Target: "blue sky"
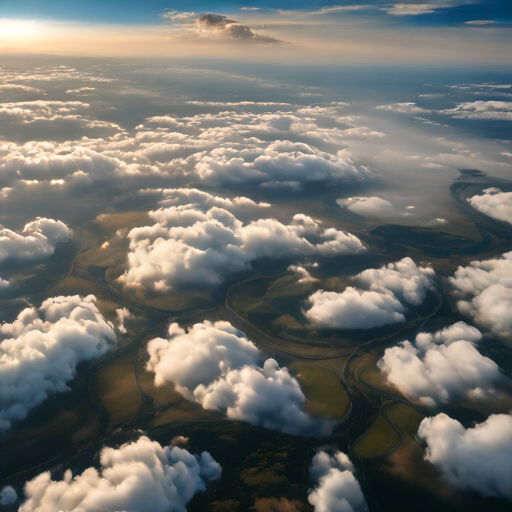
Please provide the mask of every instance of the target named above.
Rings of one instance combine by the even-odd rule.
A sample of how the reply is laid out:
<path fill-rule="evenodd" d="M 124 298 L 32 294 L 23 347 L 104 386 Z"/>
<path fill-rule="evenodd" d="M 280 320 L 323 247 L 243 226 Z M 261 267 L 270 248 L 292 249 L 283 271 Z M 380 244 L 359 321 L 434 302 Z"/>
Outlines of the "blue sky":
<path fill-rule="evenodd" d="M 394 22 L 409 24 L 446 25 L 462 23 L 473 20 L 488 20 L 497 23 L 506 23 L 512 21 L 512 0 L 470 0 L 465 4 L 456 0 L 398 0 L 394 2 L 387 2 L 383 0 L 339 0 L 335 2 L 316 2 L 309 0 L 256 0 L 244 1 L 228 0 L 224 1 L 212 0 L 150 0 L 141 2 L 140 0 L 89 0 L 84 2 L 64 0 L 0 0 L 0 18 L 22 18 L 63 19 L 81 21 L 129 24 L 134 23 L 159 23 L 159 14 L 169 9 L 182 11 L 208 11 L 220 13 L 231 13 L 243 7 L 252 7 L 280 9 L 313 9 L 325 6 L 340 5 L 375 5 L 374 9 L 369 9 L 355 13 L 362 16 L 391 17 L 386 12 L 377 8 L 394 3 L 406 4 L 431 4 L 435 5 L 454 4 L 453 7 L 438 8 L 435 12 L 418 15 L 410 15 L 392 16 Z"/>

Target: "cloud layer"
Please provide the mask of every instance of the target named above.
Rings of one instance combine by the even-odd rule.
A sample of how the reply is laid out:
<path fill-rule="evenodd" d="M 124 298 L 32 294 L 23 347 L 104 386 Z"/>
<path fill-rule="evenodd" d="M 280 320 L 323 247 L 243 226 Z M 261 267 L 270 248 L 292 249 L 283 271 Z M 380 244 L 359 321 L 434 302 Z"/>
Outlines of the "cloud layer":
<path fill-rule="evenodd" d="M 73 477 L 71 470 L 67 470 L 62 481 L 53 481 L 49 472 L 41 474 L 26 484 L 25 489 L 26 500 L 20 507 L 20 512 L 42 512 L 52 510 L 63 510 L 81 512 L 120 512 L 128 510 L 136 510 L 142 512 L 186 512 L 185 506 L 197 492 L 205 490 L 207 483 L 220 477 L 221 469 L 208 452 L 204 452 L 199 456 L 190 454 L 187 450 L 176 447 L 164 447 L 146 437 L 141 437 L 138 441 L 124 445 L 117 449 L 107 447 L 102 450 L 100 456 L 100 471 L 92 467 Z"/>
<path fill-rule="evenodd" d="M 457 301 L 457 308 L 463 314 L 473 319 L 477 324 L 490 331 L 497 338 L 508 341 L 512 340 L 512 251 L 498 258 L 482 261 L 472 261 L 468 267 L 459 267 L 453 277 L 449 278 L 449 282 L 452 287 L 452 295 Z"/>
<path fill-rule="evenodd" d="M 512 488 L 510 484 L 510 476 L 512 472 L 512 415 L 492 415 L 483 423 L 478 424 L 472 428 L 465 429 L 462 424 L 444 414 L 440 414 L 434 417 L 424 419 L 420 425 L 417 435 L 428 443 L 425 458 L 433 464 L 442 474 L 444 478 L 449 484 L 458 489 L 475 491 L 484 496 L 490 496 L 512 501 Z"/>
<path fill-rule="evenodd" d="M 170 326 L 168 339 L 157 338 L 148 343 L 149 362 L 146 369 L 155 373 L 155 385 L 161 385 L 166 382 L 173 382 L 180 393 L 189 400 L 199 403 L 204 409 L 224 411 L 229 419 L 245 421 L 253 425 L 296 435 L 324 437 L 331 433 L 335 422 L 331 420 L 316 420 L 304 412 L 306 399 L 297 380 L 291 376 L 286 368 L 280 368 L 275 360 L 267 359 L 261 368 L 258 364 L 262 358 L 254 344 L 228 322 L 217 322 L 213 324 L 207 321 L 189 328 L 188 332 L 174 324 Z"/>
<path fill-rule="evenodd" d="M 434 334 L 422 333 L 418 334 L 414 344 L 406 340 L 398 346 L 386 349 L 384 355 L 377 364 L 389 382 L 402 392 L 406 397 L 414 401 L 420 400 L 431 406 L 441 403 L 489 398 L 495 394 L 494 384 L 502 378 L 498 365 L 488 358 L 481 355 L 475 346 L 481 340 L 481 332 L 461 321 Z"/>
<path fill-rule="evenodd" d="M 110 344 L 116 343 L 116 337 L 111 325 L 106 322 L 94 304 L 94 295 L 83 298 L 77 296 L 61 297 L 45 300 L 39 309 L 28 308 L 21 312 L 13 323 L 5 323 L 0 326 L 1 341 L 0 346 L 0 429 L 8 429 L 13 421 L 18 421 L 25 418 L 29 410 L 41 404 L 50 394 L 68 391 L 67 383 L 75 376 L 77 366 L 80 362 L 97 358 L 107 351 Z"/>
<path fill-rule="evenodd" d="M 308 497 L 310 504 L 314 506 L 315 512 L 367 512 L 368 508 L 359 483 L 353 475 L 355 468 L 345 453 L 337 451 L 332 457 L 324 451 L 319 451 L 313 459 L 310 468 L 310 477 L 317 484 Z"/>
<path fill-rule="evenodd" d="M 128 256 L 128 270 L 118 279 L 124 286 L 144 288 L 158 293 L 185 287 L 196 287 L 205 288 L 218 286 L 230 274 L 250 268 L 250 263 L 259 258 L 294 258 L 316 255 L 332 256 L 344 254 L 355 254 L 366 250 L 361 241 L 353 235 L 333 228 L 322 230 L 317 222 L 303 214 L 296 214 L 288 226 L 274 219 L 261 219 L 245 224 L 227 210 L 216 206 L 206 209 L 196 204 L 191 204 L 159 209 L 148 214 L 157 224 L 131 230 L 128 236 L 130 240 L 130 252 Z"/>
<path fill-rule="evenodd" d="M 313 324 L 324 328 L 343 329 L 363 329 L 405 322 L 406 305 L 418 306 L 425 300 L 427 293 L 436 291 L 436 277 L 433 269 L 426 267 L 418 267 L 411 258 L 407 257 L 395 263 L 391 263 L 378 269 L 368 269 L 354 277 L 353 281 L 362 288 L 347 287 L 342 293 L 319 290 L 309 297 L 311 308 L 303 312 Z"/>

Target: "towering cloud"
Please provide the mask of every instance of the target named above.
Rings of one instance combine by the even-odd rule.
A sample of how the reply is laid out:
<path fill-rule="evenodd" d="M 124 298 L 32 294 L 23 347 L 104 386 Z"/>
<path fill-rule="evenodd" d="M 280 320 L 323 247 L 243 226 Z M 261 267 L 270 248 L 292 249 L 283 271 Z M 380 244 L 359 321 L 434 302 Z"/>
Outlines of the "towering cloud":
<path fill-rule="evenodd" d="M 310 475 L 316 486 L 310 494 L 308 500 L 315 508 L 315 512 L 367 512 L 368 508 L 359 483 L 354 476 L 355 468 L 346 454 L 338 451 L 332 457 L 324 451 L 319 451 L 312 461 L 310 469 Z"/>
<path fill-rule="evenodd" d="M 193 455 L 186 450 L 176 447 L 165 447 L 142 436 L 138 441 L 124 445 L 117 449 L 105 447 L 100 454 L 100 471 L 92 467 L 87 469 L 80 475 L 73 477 L 71 470 L 67 470 L 62 481 L 53 481 L 49 472 L 41 474 L 26 484 L 25 489 L 26 500 L 20 508 L 20 512 L 43 512 L 53 510 L 64 510 L 72 512 L 120 512 L 130 510 L 136 510 L 140 512 L 185 512 L 185 506 L 197 492 L 205 490 L 207 482 L 217 479 L 221 473 L 221 468 L 208 452 L 204 452 L 199 456 Z"/>
<path fill-rule="evenodd" d="M 416 401 L 420 400 L 430 405 L 465 399 L 473 400 L 492 396 L 495 392 L 494 383 L 502 378 L 499 368 L 492 360 L 481 355 L 475 346 L 481 340 L 481 332 L 461 321 L 434 334 L 422 333 L 417 335 L 415 343 L 405 341 L 398 346 L 386 349 L 384 356 L 376 364 L 386 376 L 387 380 L 410 399 Z"/>
<path fill-rule="evenodd" d="M 512 192 L 503 192 L 499 189 L 495 188 L 489 188 L 485 190 L 483 195 L 476 195 L 467 200 L 474 208 L 487 215 L 498 220 L 512 224 Z"/>
<path fill-rule="evenodd" d="M 93 295 L 83 298 L 76 296 L 50 298 L 44 301 L 39 309 L 28 308 L 21 312 L 13 323 L 5 323 L 0 326 L 0 335 L 2 340 L 0 344 L 0 429 L 8 429 L 12 421 L 17 421 L 25 418 L 29 410 L 42 403 L 50 394 L 68 391 L 67 383 L 75 376 L 77 365 L 82 361 L 86 361 L 100 356 L 108 350 L 109 344 L 116 343 L 116 337 L 111 325 L 106 322 L 94 304 L 95 299 Z"/>
<path fill-rule="evenodd" d="M 200 35 L 206 35 L 212 37 L 221 37 L 235 39 L 243 41 L 265 43 L 282 43 L 283 41 L 267 35 L 255 32 L 246 25 L 222 15 L 209 13 L 201 16 L 197 19 L 197 30 Z"/>
<path fill-rule="evenodd" d="M 457 301 L 457 308 L 461 313 L 470 317 L 479 325 L 489 330 L 498 338 L 504 340 L 512 340 L 512 251 L 498 258 L 482 261 L 472 261 L 468 267 L 459 267 L 454 276 L 449 279 L 452 289 L 452 295 Z"/>
<path fill-rule="evenodd" d="M 286 368 L 280 368 L 275 360 L 269 359 L 264 362 L 263 367 L 258 366 L 261 357 L 256 346 L 228 322 L 218 322 L 214 324 L 206 321 L 185 331 L 174 324 L 170 326 L 168 339 L 157 338 L 149 342 L 148 351 L 150 358 L 146 369 L 154 372 L 156 386 L 172 381 L 180 393 L 189 400 L 199 403 L 205 409 L 225 411 L 229 419 L 246 421 L 253 425 L 284 432 L 288 434 L 308 436 L 326 436 L 332 432 L 334 421 L 314 419 L 304 412 L 305 397 L 297 380 L 291 376 Z"/>
<path fill-rule="evenodd" d="M 345 329 L 353 329 L 368 328 L 405 322 L 406 305 L 419 306 L 425 299 L 428 292 L 437 292 L 436 277 L 433 269 L 426 267 L 418 267 L 411 258 L 407 257 L 395 263 L 391 263 L 379 269 L 367 269 L 353 278 L 353 282 L 364 289 L 348 287 L 341 293 L 319 290 L 309 297 L 311 308 L 304 312 L 307 318 L 314 324 L 324 328 Z"/>
<path fill-rule="evenodd" d="M 190 204 L 159 209 L 148 214 L 156 221 L 156 225 L 133 229 L 128 236 L 130 240 L 130 252 L 128 256 L 128 270 L 118 279 L 124 286 L 144 288 L 159 292 L 185 287 L 213 287 L 222 283 L 225 277 L 235 272 L 250 268 L 250 262 L 263 257 L 278 258 L 293 258 L 318 254 L 329 256 L 362 252 L 366 250 L 360 240 L 353 235 L 332 228 L 322 230 L 318 222 L 303 214 L 296 214 L 288 226 L 274 219 L 259 219 L 245 225 L 227 209 L 214 206 L 206 211 L 199 205 Z"/>
<path fill-rule="evenodd" d="M 439 414 L 434 417 L 424 419 L 420 425 L 417 435 L 427 443 L 425 458 L 433 464 L 442 474 L 444 478 L 449 484 L 458 489 L 475 491 L 484 496 L 490 496 L 507 500 L 512 503 L 512 488 L 510 484 L 510 476 L 512 472 L 512 415 L 491 415 L 485 422 L 478 424 L 472 428 L 465 429 L 462 424 L 444 414 Z"/>

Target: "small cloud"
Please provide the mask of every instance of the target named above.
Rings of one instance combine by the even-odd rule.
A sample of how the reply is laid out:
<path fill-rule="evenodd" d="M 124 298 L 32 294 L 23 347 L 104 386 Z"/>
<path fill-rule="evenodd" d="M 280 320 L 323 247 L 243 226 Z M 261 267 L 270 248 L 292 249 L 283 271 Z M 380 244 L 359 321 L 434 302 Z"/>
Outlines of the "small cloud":
<path fill-rule="evenodd" d="M 234 39 L 252 42 L 263 43 L 281 44 L 283 41 L 267 35 L 255 32 L 249 27 L 235 20 L 222 15 L 211 13 L 200 16 L 197 20 L 197 30 L 199 35 L 224 38 Z"/>
<path fill-rule="evenodd" d="M 489 20 L 472 20 L 474 21 L 469 21 L 465 22 L 466 24 L 476 26 L 482 26 L 492 24 L 496 22 Z"/>

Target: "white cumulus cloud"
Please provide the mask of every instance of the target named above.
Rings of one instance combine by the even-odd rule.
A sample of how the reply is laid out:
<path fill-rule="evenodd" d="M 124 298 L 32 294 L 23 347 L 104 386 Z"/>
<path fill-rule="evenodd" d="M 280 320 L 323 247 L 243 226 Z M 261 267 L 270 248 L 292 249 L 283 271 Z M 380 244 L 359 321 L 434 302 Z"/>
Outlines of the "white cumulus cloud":
<path fill-rule="evenodd" d="M 354 476 L 355 468 L 347 455 L 339 451 L 331 456 L 324 451 L 319 451 L 313 459 L 310 468 L 310 477 L 317 484 L 309 495 L 308 500 L 314 507 L 315 512 L 367 512 L 368 508 L 359 483 Z"/>
<path fill-rule="evenodd" d="M 474 208 L 487 215 L 498 220 L 512 224 L 512 192 L 503 192 L 499 189 L 493 188 L 484 190 L 484 195 L 476 195 L 468 199 L 468 201 Z"/>
<path fill-rule="evenodd" d="M 407 257 L 397 262 L 389 264 L 378 269 L 368 269 L 355 276 L 352 280 L 362 288 L 347 287 L 342 293 L 319 290 L 309 297 L 310 309 L 303 311 L 307 318 L 314 324 L 324 328 L 345 329 L 363 329 L 398 323 L 405 321 L 406 305 L 418 306 L 426 299 L 427 293 L 437 291 L 435 271 L 428 267 L 418 267 L 411 258 Z"/>
<path fill-rule="evenodd" d="M 398 346 L 386 349 L 384 355 L 377 364 L 389 382 L 410 399 L 416 401 L 420 400 L 430 405 L 460 400 L 473 400 L 491 397 L 495 394 L 494 384 L 502 378 L 498 365 L 490 359 L 481 355 L 475 346 L 481 340 L 481 332 L 461 321 L 434 334 L 422 333 L 417 335 L 415 343 L 404 341 Z"/>
<path fill-rule="evenodd" d="M 512 487 L 510 483 L 510 476 L 512 472 L 512 415 L 491 415 L 485 422 L 478 424 L 472 428 L 465 429 L 462 424 L 443 413 L 436 416 L 424 419 L 420 425 L 417 435 L 427 443 L 425 458 L 433 464 L 442 474 L 445 480 L 456 489 L 475 491 L 484 496 L 490 496 L 507 500 L 512 503 Z"/>
<path fill-rule="evenodd" d="M 110 344 L 116 343 L 116 337 L 112 328 L 103 318 L 94 303 L 95 299 L 93 295 L 83 298 L 78 296 L 56 297 L 45 300 L 39 309 L 29 308 L 22 311 L 13 323 L 3 323 L 0 328 L 0 428 L 8 429 L 12 421 L 19 421 L 26 417 L 28 411 L 42 403 L 50 394 L 68 391 L 67 383 L 75 376 L 77 365 L 82 361 L 86 361 L 100 356 L 107 351 Z"/>
<path fill-rule="evenodd" d="M 206 484 L 220 477 L 221 468 L 207 451 L 198 456 L 178 447 L 164 447 L 146 437 L 141 437 L 138 441 L 124 445 L 117 449 L 107 447 L 102 450 L 100 456 L 101 469 L 88 468 L 81 474 L 73 476 L 70 469 L 65 472 L 63 480 L 53 481 L 49 472 L 43 473 L 25 484 L 25 493 L 26 500 L 20 507 L 19 512 L 44 512 L 52 510 L 62 510 L 80 512 L 120 512 L 129 510 L 143 512 L 186 512 L 185 506 L 195 494 L 206 489 Z"/>
<path fill-rule="evenodd" d="M 448 278 L 452 288 L 452 294 L 457 300 L 457 308 L 463 314 L 470 317 L 479 325 L 491 331 L 493 335 L 502 340 L 512 340 L 512 251 L 500 257 L 482 261 L 472 261 L 468 267 L 459 267 L 453 277 Z"/>
<path fill-rule="evenodd" d="M 304 214 L 296 214 L 288 226 L 274 219 L 259 219 L 245 224 L 226 209 L 215 206 L 205 211 L 198 205 L 180 205 L 149 212 L 149 216 L 156 221 L 155 225 L 132 229 L 128 235 L 130 242 L 130 252 L 128 256 L 128 270 L 118 279 L 124 286 L 147 288 L 157 292 L 163 292 L 185 286 L 206 288 L 219 285 L 229 274 L 250 268 L 250 263 L 259 258 L 289 258 L 316 255 L 331 256 L 364 252 L 366 249 L 358 237 L 332 228 L 322 230 L 317 222 Z"/>
<path fill-rule="evenodd" d="M 40 218 L 25 225 L 21 234 L 15 232 L 0 226 L 0 263 L 8 260 L 24 262 L 40 259 L 51 256 L 55 249 L 55 245 L 59 242 L 69 239 L 71 234 L 70 230 L 64 223 L 52 219 Z"/>
<path fill-rule="evenodd" d="M 351 197 L 353 198 L 339 199 L 336 201 L 341 207 L 345 207 L 349 210 L 359 215 L 366 217 L 384 217 L 392 215 L 394 212 L 393 205 L 388 201 L 378 197 Z"/>
<path fill-rule="evenodd" d="M 280 368 L 275 360 L 267 359 L 261 368 L 259 364 L 261 357 L 256 346 L 228 322 L 218 322 L 214 324 L 206 321 L 185 331 L 174 324 L 170 326 L 168 339 L 157 338 L 148 343 L 149 362 L 146 369 L 155 373 L 155 385 L 161 385 L 166 382 L 173 382 L 177 390 L 187 399 L 201 404 L 204 409 L 224 411 L 229 419 L 245 421 L 253 425 L 280 431 L 288 434 L 321 437 L 329 435 L 335 424 L 334 420 L 313 418 L 304 412 L 306 399 L 297 380 L 284 368 Z"/>

